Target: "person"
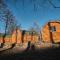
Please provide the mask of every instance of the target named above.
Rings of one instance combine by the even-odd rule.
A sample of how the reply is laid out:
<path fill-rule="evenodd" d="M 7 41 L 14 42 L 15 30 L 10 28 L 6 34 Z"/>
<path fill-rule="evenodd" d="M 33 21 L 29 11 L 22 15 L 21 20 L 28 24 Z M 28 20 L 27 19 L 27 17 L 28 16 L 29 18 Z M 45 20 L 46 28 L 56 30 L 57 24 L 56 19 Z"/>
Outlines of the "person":
<path fill-rule="evenodd" d="M 14 42 L 11 47 L 11 49 L 15 47 L 16 44 Z"/>
<path fill-rule="evenodd" d="M 27 51 L 31 48 L 30 47 L 31 42 L 29 40 L 28 42 L 26 51 Z"/>
<path fill-rule="evenodd" d="M 35 47 L 33 43 L 31 46 L 31 50 L 34 51 L 35 49 Z"/>

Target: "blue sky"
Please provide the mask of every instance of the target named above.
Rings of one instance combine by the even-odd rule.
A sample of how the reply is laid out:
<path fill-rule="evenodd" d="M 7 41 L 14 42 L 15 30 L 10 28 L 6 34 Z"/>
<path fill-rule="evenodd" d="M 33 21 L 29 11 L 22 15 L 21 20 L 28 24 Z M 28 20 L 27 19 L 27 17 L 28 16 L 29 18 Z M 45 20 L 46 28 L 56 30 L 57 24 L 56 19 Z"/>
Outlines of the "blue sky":
<path fill-rule="evenodd" d="M 60 8 L 53 8 L 53 6 L 46 0 L 37 0 L 36 3 L 40 4 L 35 6 L 38 6 L 38 9 L 35 11 L 34 12 L 33 3 L 31 3 L 31 0 L 24 0 L 24 6 L 22 0 L 14 0 L 16 1 L 12 0 L 6 0 L 6 4 L 7 4 L 9 9 L 11 10 L 17 21 L 17 25 L 20 25 L 21 23 L 22 29 L 29 29 L 30 26 L 33 26 L 33 23 L 36 21 L 39 25 L 41 28 L 47 21 L 54 20 L 60 20 Z M 55 3 L 55 6 L 60 7 L 60 0 L 51 0 L 54 5 Z M 1 23 L 1 25 L 2 25 L 2 24 Z M 2 31 L 2 28 L 1 29 Z"/>

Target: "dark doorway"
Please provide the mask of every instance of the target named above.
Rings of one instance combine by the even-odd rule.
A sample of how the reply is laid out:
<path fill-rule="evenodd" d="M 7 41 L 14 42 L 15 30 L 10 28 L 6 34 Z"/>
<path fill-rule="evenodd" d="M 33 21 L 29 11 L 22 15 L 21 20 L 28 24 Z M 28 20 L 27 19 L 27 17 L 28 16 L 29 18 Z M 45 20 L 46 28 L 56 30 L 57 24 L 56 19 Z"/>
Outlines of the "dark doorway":
<path fill-rule="evenodd" d="M 24 41 L 23 42 L 25 31 L 25 30 L 23 30 L 22 33 L 22 44 Z"/>

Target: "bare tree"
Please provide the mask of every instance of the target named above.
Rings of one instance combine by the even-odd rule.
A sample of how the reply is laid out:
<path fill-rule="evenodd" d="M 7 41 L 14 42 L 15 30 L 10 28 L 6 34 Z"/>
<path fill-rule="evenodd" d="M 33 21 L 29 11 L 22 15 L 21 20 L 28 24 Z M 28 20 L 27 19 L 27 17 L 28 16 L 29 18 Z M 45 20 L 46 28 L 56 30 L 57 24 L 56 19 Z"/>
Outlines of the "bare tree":
<path fill-rule="evenodd" d="M 53 7 L 54 8 L 60 8 L 60 7 L 56 6 L 52 1 L 53 0 L 48 0 L 48 1 Z M 60 3 L 60 0 L 58 0 L 59 1 Z"/>
<path fill-rule="evenodd" d="M 34 29 L 39 35 L 40 29 L 40 27 L 37 21 L 36 20 L 33 24 Z"/>
<path fill-rule="evenodd" d="M 15 19 L 13 15 L 10 10 L 9 10 L 7 5 L 5 4 L 3 0 L 0 0 L 0 13 L 1 11 L 0 16 L 0 21 L 4 22 L 5 24 L 5 32 L 3 36 L 3 46 L 5 42 L 5 37 L 7 34 L 11 34 L 12 30 L 14 30 L 16 27 Z"/>
<path fill-rule="evenodd" d="M 31 34 L 31 40 L 33 40 L 33 36 L 34 28 L 32 27 L 31 26 L 29 30 Z"/>
<path fill-rule="evenodd" d="M 36 33 L 35 29 L 33 29 L 35 28 L 31 26 L 29 29 L 31 36 L 31 40 L 33 40 L 33 36 L 35 32 Z"/>

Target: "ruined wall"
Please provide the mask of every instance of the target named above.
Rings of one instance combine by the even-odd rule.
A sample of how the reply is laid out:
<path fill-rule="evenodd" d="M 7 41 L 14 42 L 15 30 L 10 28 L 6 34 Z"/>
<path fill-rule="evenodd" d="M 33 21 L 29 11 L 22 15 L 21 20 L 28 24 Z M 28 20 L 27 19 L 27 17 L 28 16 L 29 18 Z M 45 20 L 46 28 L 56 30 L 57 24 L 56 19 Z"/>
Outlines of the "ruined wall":
<path fill-rule="evenodd" d="M 27 41 L 31 41 L 31 35 L 29 35 L 25 34 L 24 37 L 24 43 L 29 42 Z"/>
<path fill-rule="evenodd" d="M 60 22 L 54 21 L 51 22 L 50 21 L 48 25 L 48 22 L 42 29 L 42 40 L 45 42 L 52 42 L 52 39 L 54 43 L 56 43 L 60 42 Z M 50 28 L 52 27 L 56 28 L 54 29 L 56 30 Z M 50 27 L 49 26 L 50 24 Z"/>
<path fill-rule="evenodd" d="M 25 34 L 24 37 L 24 42 L 26 42 L 31 41 L 29 42 L 34 43 L 38 41 L 38 35 L 32 35 L 34 36 L 27 34 Z"/>
<path fill-rule="evenodd" d="M 11 37 L 12 39 L 11 38 L 11 43 L 19 43 L 17 44 L 21 43 L 21 41 L 22 33 L 20 29 L 18 29 L 16 34 L 16 30 L 14 31 Z"/>
<path fill-rule="evenodd" d="M 41 34 L 40 33 L 41 41 L 43 41 L 43 42 L 47 42 L 47 43 L 50 42 L 51 43 L 53 41 L 54 43 L 57 43 L 60 42 L 60 22 L 57 22 L 57 21 L 52 21 L 52 22 L 49 22 L 45 24 L 44 26 L 42 27 L 42 29 L 41 29 Z M 13 43 L 19 44 L 22 43 L 22 37 L 23 35 L 22 35 L 22 30 L 19 29 L 17 29 L 17 34 L 16 34 L 16 30 L 13 31 L 12 35 L 8 36 L 5 37 L 5 43 L 11 43 L 12 45 Z M 39 36 L 34 34 L 33 36 L 31 34 L 26 33 L 24 34 L 23 40 L 25 44 L 26 42 L 31 41 L 31 43 L 34 43 L 38 41 Z M 2 36 L 0 36 L 0 43 L 3 43 L 3 37 Z M 52 30 L 51 27 L 54 27 L 55 28 L 55 30 L 54 29 Z M 17 36 L 16 36 L 17 35 Z"/>
<path fill-rule="evenodd" d="M 52 32 L 52 35 L 54 42 L 60 42 L 60 22 L 53 22 L 52 21 L 51 26 L 55 26 L 56 30 L 57 31 Z"/>
<path fill-rule="evenodd" d="M 42 29 L 41 31 L 42 37 L 42 41 L 45 42 L 50 42 L 50 35 L 48 25 L 47 23 Z"/>
<path fill-rule="evenodd" d="M 15 29 L 12 34 L 13 35 L 7 35 L 4 40 L 5 40 L 5 43 L 9 43 L 14 44 L 14 43 L 18 44 L 22 43 L 22 38 L 23 34 L 22 36 L 22 30 L 18 29 L 17 28 L 17 33 Z M 31 43 L 36 43 L 34 42 L 38 41 L 38 35 L 34 35 L 32 36 L 31 34 L 25 33 L 23 39 L 23 43 L 28 43 L 26 42 L 31 41 Z M 3 37 L 0 37 L 0 43 L 3 43 Z"/>
<path fill-rule="evenodd" d="M 10 36 L 6 36 L 4 40 L 5 40 L 5 43 L 11 43 L 11 37 Z"/>
<path fill-rule="evenodd" d="M 0 43 L 3 43 L 3 39 L 4 38 L 0 37 Z"/>

